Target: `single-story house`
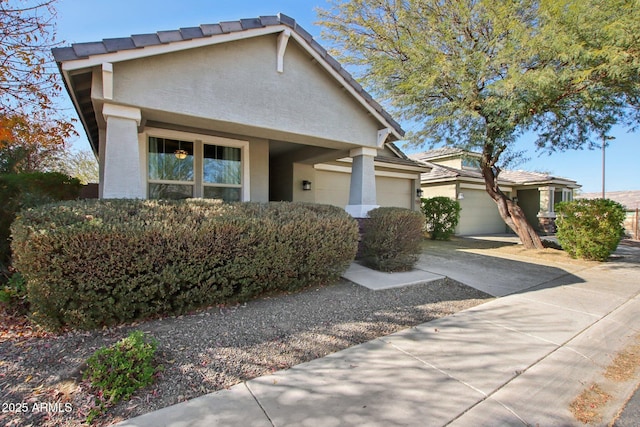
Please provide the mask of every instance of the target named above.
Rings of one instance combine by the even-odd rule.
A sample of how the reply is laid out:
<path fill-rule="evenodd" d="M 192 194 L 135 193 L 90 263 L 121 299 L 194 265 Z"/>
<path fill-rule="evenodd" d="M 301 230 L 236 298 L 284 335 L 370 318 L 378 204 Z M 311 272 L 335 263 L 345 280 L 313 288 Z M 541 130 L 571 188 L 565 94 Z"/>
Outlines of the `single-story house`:
<path fill-rule="evenodd" d="M 461 208 L 460 220 L 455 234 L 462 235 L 504 233 L 510 231 L 500 216 L 496 204 L 486 192 L 484 181 L 479 169 L 479 154 L 452 147 L 445 147 L 410 155 L 411 158 L 431 167 L 431 171 L 422 174 L 421 187 L 425 198 L 430 197 L 445 196 L 459 201 Z M 580 187 L 575 181 L 542 173 L 522 171 L 502 170 L 499 175 L 499 184 L 502 191 L 518 203 L 524 211 L 529 223 L 542 233 L 555 233 L 555 203 L 572 200 L 574 190 Z"/>
<path fill-rule="evenodd" d="M 255 18 L 72 45 L 52 50 L 64 82 L 99 162 L 99 198 L 214 198 L 229 201 L 299 201 L 332 204 L 343 207 L 355 217 L 364 217 L 375 206 L 395 206 L 417 209 L 421 175 L 430 167 L 407 158 L 393 143 L 404 136 L 400 126 L 309 33 L 288 16 L 281 15 Z"/>

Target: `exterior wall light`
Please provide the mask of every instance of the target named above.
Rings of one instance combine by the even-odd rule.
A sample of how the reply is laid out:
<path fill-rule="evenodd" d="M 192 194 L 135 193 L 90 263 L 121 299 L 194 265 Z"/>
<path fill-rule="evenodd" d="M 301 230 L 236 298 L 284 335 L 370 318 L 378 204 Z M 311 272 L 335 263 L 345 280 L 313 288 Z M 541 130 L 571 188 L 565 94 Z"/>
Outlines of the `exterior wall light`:
<path fill-rule="evenodd" d="M 305 180 L 303 180 L 302 183 L 302 187 L 303 191 L 310 191 L 311 189 L 311 181 Z"/>
<path fill-rule="evenodd" d="M 422 198 L 424 193 L 422 189 L 420 188 L 419 187 L 416 191 L 416 194 L 418 198 Z"/>
<path fill-rule="evenodd" d="M 461 192 L 460 192 L 457 197 L 458 200 L 463 200 L 464 198 L 464 194 Z"/>
<path fill-rule="evenodd" d="M 175 151 L 175 157 L 180 160 L 184 160 L 187 156 L 188 155 L 187 151 L 180 149 L 179 149 Z"/>

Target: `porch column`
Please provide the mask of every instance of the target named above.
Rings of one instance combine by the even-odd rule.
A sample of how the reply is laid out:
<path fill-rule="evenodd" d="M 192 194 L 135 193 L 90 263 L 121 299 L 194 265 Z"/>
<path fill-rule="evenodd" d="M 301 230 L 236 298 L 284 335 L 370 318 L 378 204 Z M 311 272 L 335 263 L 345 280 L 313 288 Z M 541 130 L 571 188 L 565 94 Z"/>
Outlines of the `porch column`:
<path fill-rule="evenodd" d="M 138 141 L 138 127 L 141 122 L 141 113 L 140 109 L 110 104 L 104 104 L 103 113 L 106 123 L 106 135 L 104 147 L 104 157 L 100 159 L 103 164 L 103 173 L 102 198 L 145 198 L 146 193 L 141 170 L 141 154 Z"/>
<path fill-rule="evenodd" d="M 555 221 L 556 215 L 554 211 L 554 199 L 555 187 L 540 187 L 538 189 L 540 197 L 539 198 L 540 202 L 539 205 L 540 209 L 538 215 L 538 219 L 541 230 L 545 233 L 551 234 L 556 232 Z"/>
<path fill-rule="evenodd" d="M 539 215 L 549 216 L 554 215 L 554 199 L 555 187 L 542 187 L 538 189 L 540 193 L 540 208 Z"/>
<path fill-rule="evenodd" d="M 350 150 L 350 155 L 353 159 L 350 184 L 349 203 L 345 209 L 349 214 L 355 218 L 366 218 L 369 211 L 378 207 L 376 200 L 376 190 L 375 177 L 374 158 L 377 154 L 376 148 L 361 147 Z"/>

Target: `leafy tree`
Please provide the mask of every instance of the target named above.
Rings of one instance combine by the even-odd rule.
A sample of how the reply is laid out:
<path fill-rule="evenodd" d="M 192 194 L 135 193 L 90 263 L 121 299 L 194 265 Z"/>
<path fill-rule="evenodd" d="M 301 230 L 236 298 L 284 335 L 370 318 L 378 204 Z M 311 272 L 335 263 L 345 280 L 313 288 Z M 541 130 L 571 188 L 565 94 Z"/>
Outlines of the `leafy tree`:
<path fill-rule="evenodd" d="M 71 122 L 55 108 L 54 100 L 62 89 L 55 64 L 52 59 L 50 51 L 52 47 L 56 46 L 54 21 L 56 14 L 54 6 L 57 0 L 0 0 L 0 151 L 16 146 L 21 147 L 14 152 L 31 153 L 37 152 L 36 145 L 46 148 L 62 145 L 69 136 L 76 133 Z"/>
<path fill-rule="evenodd" d="M 504 164 L 502 157 L 513 156 L 513 143 L 523 132 L 532 131 L 538 135 L 537 147 L 550 151 L 595 146 L 590 137 L 601 140 L 615 123 L 632 126 L 640 119 L 640 6 L 637 0 L 351 0 L 343 2 L 333 1 L 331 10 L 319 10 L 320 20 L 328 29 L 324 35 L 336 43 L 337 53 L 343 61 L 357 66 L 362 72 L 364 81 L 379 95 L 387 98 L 404 119 L 421 124 L 422 128 L 411 136 L 415 143 L 428 138 L 435 144 L 456 145 L 482 153 L 480 165 L 487 192 L 496 203 L 503 219 L 518 235 L 526 248 L 542 248 L 542 242 L 526 219 L 523 211 L 503 193 L 498 184 L 498 176 Z"/>
<path fill-rule="evenodd" d="M 82 184 L 97 183 L 99 178 L 99 170 L 95 155 L 90 151 L 83 150 L 77 151 L 65 150 L 61 160 L 61 163 L 58 167 L 59 170 L 70 176 L 78 179 Z"/>
<path fill-rule="evenodd" d="M 34 114 L 29 117 L 21 114 L 13 114 L 10 118 L 5 116 L 4 121 L 5 127 L 4 136 L 0 141 L 0 173 L 18 173 L 57 170 L 65 150 L 65 139 L 75 132 L 70 124 L 60 127 L 54 123 L 50 123 L 45 115 Z"/>
<path fill-rule="evenodd" d="M 52 98 L 61 88 L 57 78 L 54 66 L 50 58 L 50 49 L 56 45 L 55 41 L 54 20 L 56 12 L 54 6 L 57 0 L 28 1 L 12 0 L 0 0 L 0 56 L 2 60 L 0 64 L 0 114 L 7 115 L 9 111 L 20 111 L 27 107 L 38 106 L 43 109 L 50 108 Z"/>

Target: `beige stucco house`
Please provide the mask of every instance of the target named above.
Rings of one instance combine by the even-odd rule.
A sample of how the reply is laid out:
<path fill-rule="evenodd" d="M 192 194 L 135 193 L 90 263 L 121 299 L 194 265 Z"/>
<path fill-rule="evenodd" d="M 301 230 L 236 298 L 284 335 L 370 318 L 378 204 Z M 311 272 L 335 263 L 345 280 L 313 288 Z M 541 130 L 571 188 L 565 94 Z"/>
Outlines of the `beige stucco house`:
<path fill-rule="evenodd" d="M 228 201 L 301 201 L 332 204 L 343 207 L 355 217 L 364 217 L 374 206 L 397 206 L 415 209 L 420 205 L 417 196 L 421 174 L 431 168 L 408 159 L 393 143 L 405 134 L 399 125 L 296 21 L 283 14 L 78 44 L 52 50 L 64 81 L 100 165 L 99 196 L 103 198 L 177 198 L 198 197 L 222 199 Z"/>
<path fill-rule="evenodd" d="M 460 220 L 455 234 L 462 235 L 504 233 L 510 231 L 500 216 L 495 203 L 486 192 L 483 178 L 479 169 L 480 154 L 466 151 L 456 148 L 446 147 L 411 155 L 410 157 L 431 167 L 431 171 L 424 173 L 421 179 L 421 187 L 425 198 L 430 197 L 445 196 L 459 201 L 461 208 Z M 502 191 L 518 203 L 524 211 L 529 223 L 542 233 L 551 233 L 555 231 L 555 204 L 573 199 L 574 190 L 580 187 L 575 181 L 542 173 L 522 171 L 502 170 L 499 175 L 499 184 Z"/>

